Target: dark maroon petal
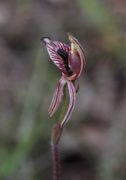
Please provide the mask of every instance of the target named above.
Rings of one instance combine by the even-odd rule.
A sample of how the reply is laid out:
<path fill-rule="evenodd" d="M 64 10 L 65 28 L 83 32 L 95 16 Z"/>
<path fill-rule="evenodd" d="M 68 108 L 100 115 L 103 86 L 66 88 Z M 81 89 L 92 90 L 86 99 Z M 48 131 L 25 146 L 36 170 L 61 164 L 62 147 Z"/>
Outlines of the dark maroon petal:
<path fill-rule="evenodd" d="M 74 109 L 76 100 L 76 90 L 74 86 L 72 81 L 67 81 L 67 84 L 69 93 L 69 97 L 70 99 L 68 109 L 62 122 L 61 121 L 61 126 L 62 128 L 66 125 L 70 118 Z"/>
<path fill-rule="evenodd" d="M 49 108 L 49 112 L 48 110 L 50 116 L 52 116 L 57 110 L 62 100 L 63 94 L 63 90 L 65 83 L 66 85 L 66 80 L 62 77 L 59 81 L 58 83 L 55 91 L 53 97 L 51 104 Z"/>
<path fill-rule="evenodd" d="M 67 72 L 63 59 L 57 52 L 59 49 L 63 49 L 64 51 L 68 53 L 70 51 L 70 47 L 67 45 L 63 43 L 56 41 L 51 41 L 51 39 L 47 37 L 43 38 L 42 40 L 44 43 L 46 47 L 51 60 L 52 60 L 57 67 L 65 74 L 67 74 Z"/>

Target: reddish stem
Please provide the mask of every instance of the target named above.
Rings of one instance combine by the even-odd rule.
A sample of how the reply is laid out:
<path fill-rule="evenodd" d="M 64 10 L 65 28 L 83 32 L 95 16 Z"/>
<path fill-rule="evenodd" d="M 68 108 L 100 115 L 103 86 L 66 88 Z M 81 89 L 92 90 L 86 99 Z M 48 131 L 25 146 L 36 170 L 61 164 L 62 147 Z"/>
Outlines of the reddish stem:
<path fill-rule="evenodd" d="M 59 152 L 59 148 L 58 144 L 52 144 L 52 153 L 53 167 L 53 180 L 60 180 L 60 163 Z"/>

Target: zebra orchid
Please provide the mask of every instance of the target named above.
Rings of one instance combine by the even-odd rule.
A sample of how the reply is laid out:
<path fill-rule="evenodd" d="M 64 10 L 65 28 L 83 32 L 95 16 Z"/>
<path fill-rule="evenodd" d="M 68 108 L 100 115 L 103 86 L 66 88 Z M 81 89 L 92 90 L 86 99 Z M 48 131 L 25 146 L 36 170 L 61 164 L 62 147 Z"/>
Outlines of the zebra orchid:
<path fill-rule="evenodd" d="M 46 47 L 50 58 L 53 62 L 58 68 L 61 71 L 62 75 L 62 76 L 58 82 L 56 89 L 54 93 L 53 98 L 51 104 L 49 108 L 49 112 L 50 118 L 56 112 L 59 106 L 62 101 L 63 97 L 63 92 L 65 85 L 67 85 L 69 94 L 69 105 L 66 113 L 64 117 L 64 118 L 60 124 L 60 128 L 63 129 L 63 128 L 69 120 L 74 109 L 76 98 L 76 94 L 79 88 L 79 83 L 76 87 L 76 82 L 80 76 L 85 66 L 85 54 L 83 49 L 81 45 L 77 39 L 70 34 L 68 34 L 68 37 L 70 42 L 70 46 L 64 43 L 57 41 L 52 41 L 50 38 L 46 37 L 42 38 L 42 41 Z"/>

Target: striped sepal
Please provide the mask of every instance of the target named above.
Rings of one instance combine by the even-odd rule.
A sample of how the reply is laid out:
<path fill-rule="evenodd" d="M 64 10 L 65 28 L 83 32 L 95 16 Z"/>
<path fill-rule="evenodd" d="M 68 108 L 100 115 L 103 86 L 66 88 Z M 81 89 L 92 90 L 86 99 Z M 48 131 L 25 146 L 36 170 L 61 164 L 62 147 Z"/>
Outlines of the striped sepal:
<path fill-rule="evenodd" d="M 70 47 L 64 43 L 56 41 L 51 41 L 51 39 L 46 37 L 44 38 L 42 38 L 42 40 L 44 43 L 46 47 L 49 54 L 50 58 L 54 63 L 63 73 L 67 75 L 67 71 L 63 60 L 61 56 L 56 52 L 60 49 L 61 49 L 65 51 L 67 53 L 69 53 L 70 49 Z"/>
<path fill-rule="evenodd" d="M 73 81 L 67 81 L 67 83 L 69 94 L 69 100 L 70 98 L 69 103 L 68 109 L 62 122 L 61 121 L 61 126 L 62 128 L 66 125 L 70 118 L 74 109 L 76 100 L 76 90 L 72 82 Z"/>
<path fill-rule="evenodd" d="M 53 117 L 53 115 L 57 110 L 62 100 L 63 94 L 63 90 L 65 83 L 66 85 L 66 80 L 62 77 L 59 81 L 57 85 L 56 89 L 54 93 L 52 101 L 48 111 L 51 118 L 52 115 Z"/>

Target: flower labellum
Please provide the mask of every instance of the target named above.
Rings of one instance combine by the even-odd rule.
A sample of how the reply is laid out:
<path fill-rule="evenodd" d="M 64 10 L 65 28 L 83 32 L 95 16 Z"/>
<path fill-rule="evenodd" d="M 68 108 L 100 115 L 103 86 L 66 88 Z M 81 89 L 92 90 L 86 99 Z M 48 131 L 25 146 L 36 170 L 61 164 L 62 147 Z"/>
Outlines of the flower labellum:
<path fill-rule="evenodd" d="M 83 49 L 81 45 L 77 39 L 70 34 L 68 34 L 68 37 L 71 44 L 70 45 L 70 46 L 64 43 L 57 41 L 52 41 L 50 38 L 46 37 L 45 37 L 41 39 L 45 46 L 46 46 L 49 56 L 52 61 L 58 68 L 61 71 L 62 75 L 61 79 L 58 82 L 51 104 L 49 108 L 49 115 L 52 116 L 57 110 L 59 106 L 62 101 L 63 95 L 63 91 L 65 84 L 67 84 L 69 95 L 70 101 L 69 99 L 69 104 L 68 109 L 61 123 L 61 128 L 63 128 L 69 120 L 74 109 L 75 104 L 76 100 L 76 94 L 79 87 L 79 84 L 76 88 L 75 86 L 75 82 L 81 75 L 85 66 L 85 54 Z"/>

